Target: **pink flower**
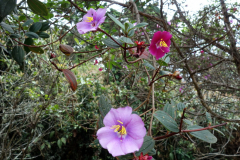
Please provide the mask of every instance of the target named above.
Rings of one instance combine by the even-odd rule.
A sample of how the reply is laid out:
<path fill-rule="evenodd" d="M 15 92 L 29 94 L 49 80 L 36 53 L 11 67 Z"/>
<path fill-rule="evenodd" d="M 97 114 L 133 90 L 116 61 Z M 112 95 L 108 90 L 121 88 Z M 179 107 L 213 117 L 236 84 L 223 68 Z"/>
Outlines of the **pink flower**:
<path fill-rule="evenodd" d="M 142 32 L 142 35 L 144 35 L 144 32 Z"/>
<path fill-rule="evenodd" d="M 95 49 L 99 50 L 97 49 L 99 49 L 97 45 L 95 45 Z"/>
<path fill-rule="evenodd" d="M 165 31 L 161 32 L 162 31 L 157 31 L 159 32 L 154 33 L 149 49 L 149 52 L 154 56 L 156 56 L 157 61 L 158 59 L 163 57 L 164 55 L 170 51 L 171 40 L 170 40 L 172 36 L 169 32 Z"/>
<path fill-rule="evenodd" d="M 204 53 L 203 49 L 202 51 L 201 49 L 200 53 Z"/>
<path fill-rule="evenodd" d="M 172 25 L 171 24 L 170 20 L 168 23 L 167 21 L 168 25 Z"/>
<path fill-rule="evenodd" d="M 183 93 L 184 86 L 182 86 L 179 88 L 179 92 L 182 93 Z"/>
<path fill-rule="evenodd" d="M 94 65 L 98 64 L 98 60 L 96 58 Z"/>
<path fill-rule="evenodd" d="M 99 68 L 99 71 L 102 71 L 103 69 L 104 68 Z"/>
<path fill-rule="evenodd" d="M 132 25 L 135 26 L 137 25 L 137 22 L 136 22 Z"/>
<path fill-rule="evenodd" d="M 157 24 L 156 27 L 159 28 L 161 27 Z"/>
<path fill-rule="evenodd" d="M 96 31 L 99 25 L 103 23 L 106 17 L 105 15 L 106 11 L 106 9 L 99 8 L 97 11 L 91 8 L 87 13 L 88 14 L 84 15 L 82 22 L 77 23 L 77 29 L 80 34 L 84 34 L 90 31 Z"/>
<path fill-rule="evenodd" d="M 103 124 L 104 122 L 105 127 L 100 128 L 97 132 L 97 137 L 102 147 L 108 150 L 110 154 L 114 157 L 129 154 L 127 153 L 132 153 L 136 151 L 139 151 L 142 145 L 144 140 L 144 136 L 146 135 L 146 130 L 144 126 L 144 124 L 141 118 L 136 114 L 132 114 L 132 108 L 128 106 L 127 107 L 115 109 L 112 108 L 103 119 Z"/>

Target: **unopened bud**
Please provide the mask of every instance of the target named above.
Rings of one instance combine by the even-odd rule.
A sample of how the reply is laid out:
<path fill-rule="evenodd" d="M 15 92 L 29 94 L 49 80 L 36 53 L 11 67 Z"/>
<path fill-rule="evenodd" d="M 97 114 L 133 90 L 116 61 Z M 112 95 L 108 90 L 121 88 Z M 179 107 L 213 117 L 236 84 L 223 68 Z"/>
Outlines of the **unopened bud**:
<path fill-rule="evenodd" d="M 61 44 L 60 43 L 59 48 L 65 55 L 70 56 L 73 52 L 74 51 L 72 47 L 68 45 L 65 45 Z"/>
<path fill-rule="evenodd" d="M 56 56 L 53 52 L 52 54 L 51 52 L 50 59 L 55 58 L 56 58 Z"/>

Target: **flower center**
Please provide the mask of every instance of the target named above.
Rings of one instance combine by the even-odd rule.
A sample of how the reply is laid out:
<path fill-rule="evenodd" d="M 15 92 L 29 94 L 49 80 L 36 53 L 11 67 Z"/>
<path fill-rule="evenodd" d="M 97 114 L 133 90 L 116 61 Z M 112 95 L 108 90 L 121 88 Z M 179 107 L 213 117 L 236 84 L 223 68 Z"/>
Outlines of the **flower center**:
<path fill-rule="evenodd" d="M 87 17 L 87 20 L 84 21 L 88 22 L 92 22 L 93 21 L 93 17 Z"/>
<path fill-rule="evenodd" d="M 113 131 L 116 132 L 117 132 L 119 136 L 120 138 L 121 136 L 121 140 L 120 140 L 121 142 L 123 137 L 124 138 L 127 134 L 126 128 L 123 126 L 123 122 L 122 122 L 118 120 L 117 121 L 121 124 L 119 125 L 114 125 L 110 128 L 115 130 Z"/>
<path fill-rule="evenodd" d="M 168 46 L 165 42 L 165 40 L 164 42 L 162 38 L 159 44 L 161 48 L 162 47 L 168 47 Z"/>

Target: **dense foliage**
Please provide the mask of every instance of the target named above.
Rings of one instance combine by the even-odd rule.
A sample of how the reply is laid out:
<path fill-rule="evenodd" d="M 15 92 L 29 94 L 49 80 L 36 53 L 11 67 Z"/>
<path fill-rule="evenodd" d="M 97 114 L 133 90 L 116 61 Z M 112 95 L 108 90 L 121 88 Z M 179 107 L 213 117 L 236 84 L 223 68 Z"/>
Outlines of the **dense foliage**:
<path fill-rule="evenodd" d="M 125 3 L 108 0 L 99 1 L 87 0 L 60 0 L 56 1 L 48 0 L 0 0 L 0 138 L 0 159 L 45 159 L 49 160 L 62 159 L 105 159 L 133 159 L 147 154 L 155 159 L 179 159 L 183 160 L 202 159 L 238 159 L 240 142 L 239 126 L 240 120 L 239 102 L 240 92 L 240 46 L 239 37 L 240 32 L 239 3 L 221 0 L 212 2 L 199 8 L 195 13 L 188 12 L 188 4 L 181 0 L 168 0 L 164 1 L 148 0 L 130 0 Z M 104 126 L 103 120 L 111 108 L 117 108 L 131 106 L 134 113 L 141 117 L 147 131 L 143 144 L 138 152 L 117 157 L 113 157 L 106 149 L 102 148 L 96 135 L 98 130 Z M 91 8 L 97 10 L 101 8 L 107 8 L 106 18 L 96 31 L 80 34 L 76 26 Z M 148 47 L 154 34 L 159 31 L 171 33 L 172 37 L 167 44 L 171 43 L 170 52 L 159 59 L 149 53 Z M 134 54 L 143 48 L 142 55 Z M 189 132 L 189 130 L 201 130 L 197 132 Z"/>

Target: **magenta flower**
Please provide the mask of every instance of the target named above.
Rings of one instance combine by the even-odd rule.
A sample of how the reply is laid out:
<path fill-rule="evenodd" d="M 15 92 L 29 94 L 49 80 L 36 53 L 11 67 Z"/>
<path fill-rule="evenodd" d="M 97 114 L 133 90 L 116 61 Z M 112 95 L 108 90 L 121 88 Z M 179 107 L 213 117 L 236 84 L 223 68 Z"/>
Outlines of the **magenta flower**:
<path fill-rule="evenodd" d="M 166 53 L 170 51 L 171 40 L 170 40 L 172 36 L 169 32 L 165 31 L 161 32 L 162 31 L 157 31 L 159 32 L 154 33 L 149 49 L 149 52 L 154 56 L 156 56 L 157 61 L 158 59 L 163 57 Z"/>
<path fill-rule="evenodd" d="M 201 49 L 200 53 L 204 53 L 203 49 L 202 51 Z"/>
<path fill-rule="evenodd" d="M 104 68 L 99 68 L 99 71 L 102 71 L 103 69 Z"/>
<path fill-rule="evenodd" d="M 105 127 L 100 128 L 97 132 L 97 137 L 102 147 L 108 150 L 112 155 L 114 157 L 129 154 L 127 153 L 132 153 L 139 150 L 143 143 L 146 132 L 143 121 L 142 120 L 137 114 L 132 114 L 132 108 L 128 106 L 127 107 L 115 109 L 112 108 L 104 118 L 103 121 Z"/>
<path fill-rule="evenodd" d="M 137 53 L 137 47 L 129 49 L 129 53 L 138 58 L 138 57 L 144 59 L 148 59 L 149 57 L 149 53 L 148 49 L 144 49 L 144 50 L 142 53 L 140 50 L 140 53 Z"/>
<path fill-rule="evenodd" d="M 88 14 L 84 15 L 82 22 L 77 23 L 77 29 L 80 34 L 84 34 L 90 31 L 96 31 L 99 25 L 103 23 L 106 17 L 105 15 L 106 11 L 106 9 L 99 8 L 97 11 L 91 8 L 87 13 Z"/>
<path fill-rule="evenodd" d="M 96 58 L 94 65 L 98 64 L 98 60 Z"/>
<path fill-rule="evenodd" d="M 99 49 L 97 45 L 95 45 L 95 49 L 99 50 L 97 49 Z"/>

